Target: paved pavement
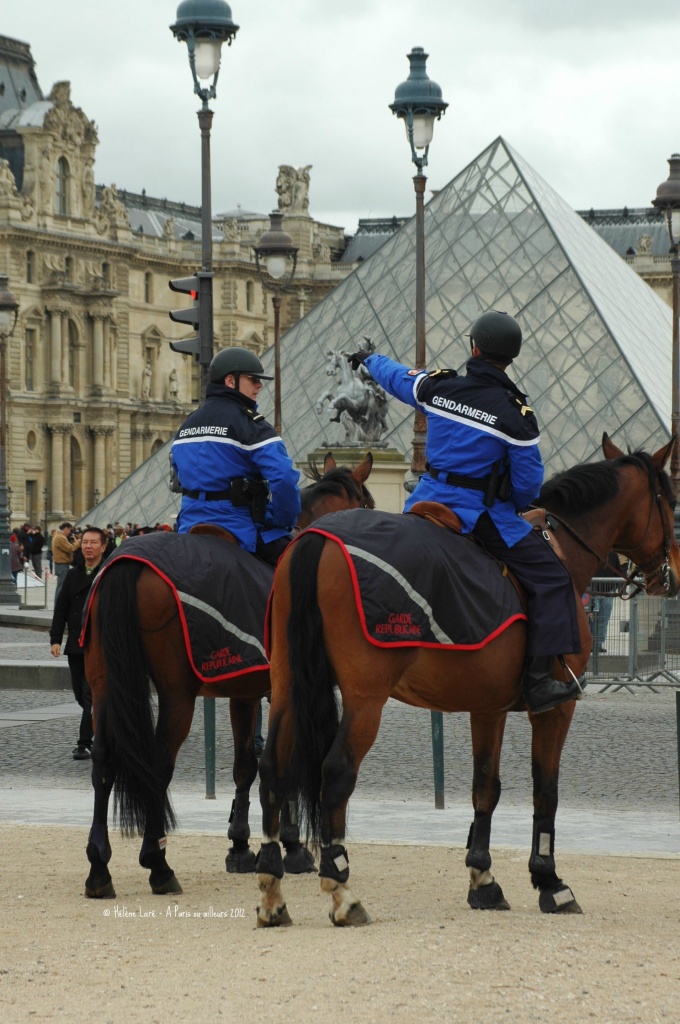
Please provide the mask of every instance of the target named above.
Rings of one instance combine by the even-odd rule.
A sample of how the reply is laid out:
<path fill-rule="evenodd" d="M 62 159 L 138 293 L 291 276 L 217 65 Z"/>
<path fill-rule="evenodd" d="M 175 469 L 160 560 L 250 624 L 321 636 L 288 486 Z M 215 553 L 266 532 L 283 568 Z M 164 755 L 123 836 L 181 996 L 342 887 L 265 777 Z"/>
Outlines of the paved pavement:
<path fill-rule="evenodd" d="M 558 850 L 680 856 L 680 834 L 675 690 L 667 689 L 655 694 L 643 687 L 634 691 L 594 692 L 578 706 L 563 758 L 557 826 Z M 350 805 L 349 836 L 356 840 L 464 845 L 471 817 L 470 792 L 472 772 L 468 721 L 465 715 L 444 716 L 446 810 L 434 810 L 429 714 L 390 701 L 385 709 L 379 737 L 361 769 L 358 786 Z M 68 690 L 13 689 L 6 673 L 0 695 L 0 823 L 27 822 L 89 826 L 92 805 L 89 762 L 74 762 L 70 755 L 76 739 L 79 710 Z M 179 756 L 172 792 L 181 830 L 226 832 L 232 793 L 231 772 L 232 749 L 226 701 L 217 700 L 217 799 L 205 800 L 202 700 L 198 702 L 192 731 Z M 502 760 L 503 796 L 494 818 L 492 842 L 497 846 L 529 848 L 531 832 L 530 728 L 524 715 L 509 716 Z M 33 613 L 32 628 L 18 626 L 3 612 L 0 616 L 0 662 L 10 659 L 38 662 L 49 657 L 48 613 Z"/>

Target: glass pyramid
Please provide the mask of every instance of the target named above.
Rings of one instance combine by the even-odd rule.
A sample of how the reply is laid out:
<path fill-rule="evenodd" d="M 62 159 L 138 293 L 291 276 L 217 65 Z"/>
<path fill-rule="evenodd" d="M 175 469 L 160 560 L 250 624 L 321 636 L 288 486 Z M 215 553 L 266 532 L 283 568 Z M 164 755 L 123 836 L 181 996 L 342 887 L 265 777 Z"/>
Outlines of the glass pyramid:
<path fill-rule="evenodd" d="M 509 373 L 528 395 L 540 422 L 547 476 L 580 462 L 600 457 L 601 436 L 605 429 L 619 446 L 655 450 L 669 438 L 672 311 L 501 137 L 430 200 L 425 209 L 427 366 L 463 368 L 470 350 L 466 333 L 477 315 L 493 307 L 513 313 L 523 326 L 523 351 Z M 343 442 L 343 428 L 315 409 L 318 397 L 329 386 L 325 371 L 329 350 L 356 351 L 369 336 L 377 351 L 412 366 L 415 348 L 415 222 L 411 219 L 281 339 L 283 435 L 292 458 L 302 463 L 316 447 Z M 102 503 L 108 508 L 116 497 L 117 510 L 109 519 L 140 521 L 166 521 L 177 510 L 177 498 L 168 491 L 168 443 Z M 382 440 L 411 457 L 412 409 L 391 400 L 388 413 L 389 430 Z M 270 388 L 261 396 L 260 409 L 271 421 L 274 398 Z M 155 504 L 150 500 L 152 487 L 158 490 Z M 274 363 L 271 351 L 264 364 Z"/>

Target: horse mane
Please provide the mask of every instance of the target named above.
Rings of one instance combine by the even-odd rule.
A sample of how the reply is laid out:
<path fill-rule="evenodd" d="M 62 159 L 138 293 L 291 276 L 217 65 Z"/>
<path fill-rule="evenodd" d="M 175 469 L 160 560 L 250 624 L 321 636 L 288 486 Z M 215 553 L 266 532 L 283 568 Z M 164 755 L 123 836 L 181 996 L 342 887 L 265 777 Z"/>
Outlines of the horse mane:
<path fill-rule="evenodd" d="M 672 505 L 675 500 L 669 477 L 664 471 L 656 473 L 652 458 L 648 453 L 638 450 L 614 459 L 582 464 L 557 474 L 543 484 L 539 497 L 539 503 L 559 514 L 576 514 L 595 509 L 614 499 L 619 492 L 618 468 L 625 465 L 632 465 L 646 473 L 650 482 L 650 487 L 655 490 L 658 482 L 664 496 Z"/>
<path fill-rule="evenodd" d="M 365 485 L 359 486 L 353 478 L 351 470 L 346 466 L 336 467 L 323 475 L 315 465 L 311 464 L 310 470 L 315 482 L 300 490 L 302 513 L 310 511 L 314 503 L 321 497 L 329 496 L 345 497 L 355 499 L 359 490 L 363 501 L 368 508 L 375 508 L 374 501 L 370 492 Z"/>

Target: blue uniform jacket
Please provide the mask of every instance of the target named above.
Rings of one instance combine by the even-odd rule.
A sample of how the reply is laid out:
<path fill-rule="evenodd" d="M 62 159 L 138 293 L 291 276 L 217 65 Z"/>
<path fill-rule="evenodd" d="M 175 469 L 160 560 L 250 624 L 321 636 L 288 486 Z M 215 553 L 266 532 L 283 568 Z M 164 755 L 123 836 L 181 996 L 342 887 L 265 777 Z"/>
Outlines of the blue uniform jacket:
<path fill-rule="evenodd" d="M 543 466 L 538 446 L 539 436 L 537 421 L 524 396 L 503 371 L 478 358 L 469 359 L 464 377 L 451 370 L 432 372 L 411 370 L 384 356 L 373 354 L 364 359 L 365 365 L 376 381 L 392 395 L 415 408 L 420 407 L 427 417 L 426 457 L 429 464 L 440 471 L 438 480 L 425 473 L 405 504 L 405 512 L 419 500 L 439 501 L 459 514 L 465 532 L 471 532 L 481 514 L 487 510 L 508 547 L 514 545 L 531 530 L 516 512 L 536 500 L 543 480 Z M 504 460 L 507 455 L 512 488 L 507 501 L 496 499 L 491 509 L 485 509 L 484 492 L 447 484 L 444 479 L 448 472 L 481 479 L 491 474 L 494 463 Z"/>
<path fill-rule="evenodd" d="M 287 453 L 284 443 L 271 425 L 258 413 L 256 403 L 235 390 L 220 384 L 208 384 L 205 402 L 187 418 L 173 441 L 171 461 L 183 490 L 200 492 L 198 499 L 183 495 L 178 520 L 178 532 L 185 533 L 194 525 L 200 523 L 217 523 L 233 533 L 241 547 L 251 552 L 255 551 L 258 530 L 265 544 L 289 533 L 300 515 L 299 475 Z M 228 499 L 213 501 L 206 500 L 205 493 L 225 491 L 234 478 L 265 479 L 271 492 L 264 526 L 254 525 L 248 507 L 235 507 Z"/>

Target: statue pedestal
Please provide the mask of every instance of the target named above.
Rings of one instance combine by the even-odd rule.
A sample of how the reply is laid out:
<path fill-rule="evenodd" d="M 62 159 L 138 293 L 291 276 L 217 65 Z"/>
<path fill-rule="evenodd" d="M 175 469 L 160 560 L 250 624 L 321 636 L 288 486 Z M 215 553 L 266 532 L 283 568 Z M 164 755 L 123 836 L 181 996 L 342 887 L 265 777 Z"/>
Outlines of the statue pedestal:
<path fill-rule="evenodd" d="M 339 466 L 346 466 L 353 470 L 370 450 L 373 457 L 373 467 L 366 484 L 374 499 L 376 508 L 386 512 L 401 513 L 407 494 L 404 488 L 404 480 L 410 469 L 410 463 L 405 460 L 402 453 L 392 448 L 374 448 L 370 444 L 362 446 L 341 446 L 321 447 L 310 453 L 305 463 L 298 463 L 298 467 L 310 482 L 314 481 L 308 469 L 310 464 L 315 464 L 322 473 L 324 458 L 330 451 Z"/>

